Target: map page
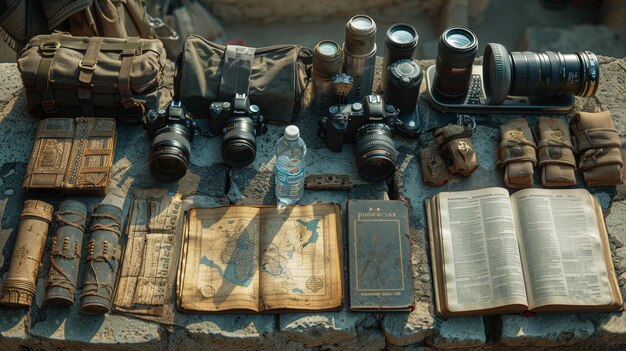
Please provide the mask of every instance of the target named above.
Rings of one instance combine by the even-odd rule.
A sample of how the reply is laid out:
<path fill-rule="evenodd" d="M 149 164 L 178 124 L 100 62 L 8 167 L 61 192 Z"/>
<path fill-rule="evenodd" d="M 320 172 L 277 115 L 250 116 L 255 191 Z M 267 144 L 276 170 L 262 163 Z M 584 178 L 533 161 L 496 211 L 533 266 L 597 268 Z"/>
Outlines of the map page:
<path fill-rule="evenodd" d="M 242 310 L 263 311 L 267 309 L 327 309 L 340 307 L 342 300 L 341 266 L 339 237 L 340 229 L 340 207 L 335 204 L 317 204 L 308 206 L 266 207 L 234 206 L 190 210 L 186 225 L 178 283 L 178 304 L 183 311 L 216 312 L 228 310 Z"/>

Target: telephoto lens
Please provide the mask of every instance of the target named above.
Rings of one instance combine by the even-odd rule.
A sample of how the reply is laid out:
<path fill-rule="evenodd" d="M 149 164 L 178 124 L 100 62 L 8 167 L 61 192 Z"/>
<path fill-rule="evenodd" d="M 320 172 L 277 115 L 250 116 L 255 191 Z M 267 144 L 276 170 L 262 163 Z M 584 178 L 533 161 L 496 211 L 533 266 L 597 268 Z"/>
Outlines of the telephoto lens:
<path fill-rule="evenodd" d="M 367 123 L 359 128 L 355 137 L 355 150 L 358 174 L 363 179 L 370 181 L 380 181 L 389 179 L 394 175 L 396 168 L 396 162 L 397 158 L 395 146 L 392 139 L 392 133 L 390 127 L 384 123 Z"/>
<path fill-rule="evenodd" d="M 364 97 L 371 94 L 372 90 L 375 66 L 376 46 L 376 25 L 372 18 L 365 15 L 358 15 L 351 18 L 346 25 L 345 30 L 345 39 L 343 47 L 344 57 L 344 73 L 353 77 L 353 86 L 348 96 L 348 102 L 358 102 L 362 101 Z"/>
<path fill-rule="evenodd" d="M 439 41 L 434 80 L 433 84 L 434 92 L 441 97 L 450 100 L 455 100 L 464 98 L 468 93 L 474 59 L 478 48 L 478 40 L 475 34 L 471 30 L 461 27 L 453 27 L 447 29 L 441 36 Z"/>
<path fill-rule="evenodd" d="M 405 115 L 413 113 L 415 111 L 421 83 L 423 78 L 423 72 L 417 63 L 409 59 L 405 59 L 394 62 L 388 69 L 388 76 L 386 81 L 384 81 L 384 101 L 394 106 L 399 109 L 399 115 Z"/>
<path fill-rule="evenodd" d="M 580 96 L 587 97 L 593 96 L 598 88 L 599 72 L 599 63 L 597 57 L 591 51 L 586 51 L 571 53 L 564 53 L 548 51 L 544 52 L 508 52 L 502 44 L 490 43 L 485 47 L 484 56 L 483 73 L 486 96 L 489 104 L 500 104 L 506 99 L 507 95 L 516 96 L 542 97 L 549 98 L 569 93 Z"/>
<path fill-rule="evenodd" d="M 313 54 L 312 81 L 313 91 L 312 89 L 311 110 L 317 114 L 326 114 L 329 107 L 333 104 L 334 88 L 331 80 L 333 76 L 340 73 L 342 61 L 342 50 L 335 41 L 325 40 L 318 43 L 314 49 Z"/>
<path fill-rule="evenodd" d="M 411 25 L 403 23 L 393 24 L 386 33 L 385 40 L 384 55 L 382 67 L 381 82 L 384 84 L 387 80 L 388 69 L 390 65 L 397 61 L 405 59 L 414 59 L 418 42 L 418 35 L 416 29 Z M 385 88 L 383 85 L 383 92 Z"/>

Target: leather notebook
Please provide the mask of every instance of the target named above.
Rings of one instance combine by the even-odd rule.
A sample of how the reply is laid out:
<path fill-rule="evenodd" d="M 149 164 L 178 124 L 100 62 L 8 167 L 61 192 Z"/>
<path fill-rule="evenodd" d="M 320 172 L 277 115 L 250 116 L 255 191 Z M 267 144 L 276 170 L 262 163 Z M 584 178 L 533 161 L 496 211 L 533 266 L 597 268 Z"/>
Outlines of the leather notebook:
<path fill-rule="evenodd" d="M 377 200 L 349 200 L 348 205 L 348 232 L 350 299 L 350 311 L 356 312 L 379 311 L 411 311 L 414 307 L 414 300 L 410 244 L 408 214 L 408 207 L 401 201 Z"/>
<path fill-rule="evenodd" d="M 92 196 L 105 195 L 108 187 L 116 140 L 116 125 L 114 119 L 106 118 L 51 118 L 42 120 L 39 124 L 32 152 L 23 183 L 24 191 L 28 194 L 55 196 Z"/>

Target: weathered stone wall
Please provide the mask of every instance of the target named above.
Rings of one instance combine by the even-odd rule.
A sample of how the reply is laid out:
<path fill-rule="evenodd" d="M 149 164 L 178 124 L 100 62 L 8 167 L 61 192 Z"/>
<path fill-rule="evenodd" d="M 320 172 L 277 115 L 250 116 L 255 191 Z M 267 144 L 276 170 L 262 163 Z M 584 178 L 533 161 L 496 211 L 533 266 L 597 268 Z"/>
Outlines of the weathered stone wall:
<path fill-rule="evenodd" d="M 268 0 L 202 0 L 209 10 L 224 23 L 239 22 L 254 22 L 259 23 L 282 22 L 318 22 L 323 23 L 324 18 L 336 16 L 350 16 L 360 13 L 376 14 L 382 18 L 394 19 L 400 14 L 410 13 L 415 14 L 426 13 L 437 16 L 445 0 L 363 0 L 359 1 L 331 0 L 290 0 L 286 1 Z"/>
<path fill-rule="evenodd" d="M 503 185 L 502 173 L 495 164 L 499 136 L 498 125 L 511 116 L 499 115 L 478 116 L 479 125 L 473 137 L 480 165 L 471 177 L 453 179 L 441 187 L 426 187 L 421 180 L 418 155 L 420 146 L 416 141 L 399 138 L 394 140 L 398 153 L 398 172 L 393 184 L 366 184 L 356 176 L 353 146 L 347 145 L 341 153 L 330 152 L 316 133 L 318 117 L 304 113 L 297 122 L 309 149 L 307 157 L 307 173 L 335 173 L 348 175 L 355 186 L 351 191 L 306 191 L 302 203 L 312 203 L 318 201 L 344 203 L 351 198 L 381 199 L 396 195 L 410 202 L 412 257 L 416 309 L 410 313 L 350 313 L 346 305 L 340 311 L 284 314 L 220 315 L 183 314 L 171 308 L 160 322 L 140 319 L 114 313 L 96 317 L 79 314 L 77 303 L 71 309 L 50 309 L 42 306 L 47 257 L 40 271 L 36 298 L 30 310 L 0 307 L 0 351 L 50 350 L 179 350 L 184 351 L 207 350 L 396 350 L 468 349 L 509 350 L 578 349 L 622 350 L 626 343 L 626 313 L 593 313 L 545 315 L 532 318 L 510 315 L 443 319 L 434 314 L 428 245 L 426 237 L 423 200 L 441 191 L 453 191 Z M 268 133 L 258 139 L 257 160 L 247 168 L 229 169 L 220 159 L 220 138 L 199 136 L 193 142 L 189 173 L 177 183 L 158 183 L 151 178 L 147 169 L 147 157 L 150 141 L 140 125 L 120 125 L 109 193 L 105 198 L 87 198 L 89 209 L 101 201 L 121 204 L 127 212 L 132 192 L 138 188 L 161 187 L 184 193 L 186 206 L 214 206 L 226 204 L 274 204 L 273 161 L 274 146 L 282 131 L 282 126 L 270 126 Z M 0 70 L 0 279 L 7 271 L 24 196 L 21 186 L 34 136 L 37 120 L 25 114 L 23 90 L 16 65 L 2 64 Z M 626 62 L 622 59 L 601 57 L 601 84 L 595 98 L 576 99 L 576 110 L 589 111 L 610 110 L 622 140 L 622 154 L 626 156 Z M 591 189 L 601 202 L 605 215 L 616 270 L 623 295 L 626 281 L 626 184 L 615 187 Z M 425 130 L 454 121 L 456 116 L 434 112 L 422 95 L 418 102 Z M 170 86 L 173 72 L 171 64 L 167 72 Z M 421 61 L 424 70 L 433 61 Z M 529 116 L 530 124 L 536 124 L 536 116 Z M 206 127 L 207 120 L 200 120 L 200 127 Z M 60 199 L 52 199 L 57 206 Z M 344 268 L 347 261 L 344 250 Z"/>

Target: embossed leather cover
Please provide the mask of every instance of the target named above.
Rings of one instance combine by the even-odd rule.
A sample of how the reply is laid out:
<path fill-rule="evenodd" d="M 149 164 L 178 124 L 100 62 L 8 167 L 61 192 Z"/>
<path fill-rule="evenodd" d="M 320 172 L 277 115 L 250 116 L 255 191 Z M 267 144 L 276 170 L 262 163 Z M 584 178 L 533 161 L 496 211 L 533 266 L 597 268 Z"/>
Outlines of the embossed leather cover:
<path fill-rule="evenodd" d="M 579 160 L 579 167 L 582 171 L 584 180 L 587 186 L 608 186 L 622 184 L 622 179 L 623 157 L 620 148 L 621 144 L 619 135 L 615 127 L 608 111 L 604 111 L 597 113 L 579 112 L 573 116 L 570 125 L 576 141 L 578 152 L 580 153 Z"/>
<path fill-rule="evenodd" d="M 407 205 L 403 201 L 375 200 L 349 200 L 348 205 L 348 236 L 350 291 L 350 311 L 411 311 L 414 306 L 414 301 L 408 211 Z"/>
<path fill-rule="evenodd" d="M 182 193 L 171 194 L 165 189 L 147 189 L 136 191 L 131 206 L 126 231 L 127 241 L 113 307 L 115 311 L 136 314 L 157 316 L 161 314 L 174 287 L 171 278 L 175 276 L 176 264 L 172 257 L 178 241 L 178 229 L 183 210 L 182 205 Z"/>
<path fill-rule="evenodd" d="M 542 185 L 545 187 L 558 187 L 574 185 L 576 181 L 575 171 L 576 165 L 573 146 L 570 140 L 570 135 L 567 124 L 562 119 L 547 117 L 538 117 L 538 132 L 539 137 L 538 148 L 538 165 L 541 169 L 542 175 Z"/>
<path fill-rule="evenodd" d="M 531 130 L 525 118 L 518 118 L 507 121 L 500 126 L 501 140 L 498 151 L 498 159 L 497 163 L 505 169 L 504 180 L 507 187 L 516 189 L 523 188 L 528 188 L 533 186 L 533 181 L 534 167 L 537 163 L 536 152 L 536 147 Z"/>
<path fill-rule="evenodd" d="M 62 196 L 69 195 L 83 195 L 90 196 L 106 194 L 110 176 L 110 170 L 113 162 L 116 136 L 116 124 L 114 119 L 102 118 L 54 118 L 42 120 L 39 124 L 30 160 L 23 183 L 24 191 L 29 194 Z"/>
<path fill-rule="evenodd" d="M 52 216 L 53 208 L 51 204 L 37 200 L 26 200 L 20 216 L 20 223 L 14 246 L 8 273 L 3 282 L 0 298 L 0 304 L 12 306 L 29 307 L 36 292 L 36 282 L 44 250 L 47 235 Z"/>

